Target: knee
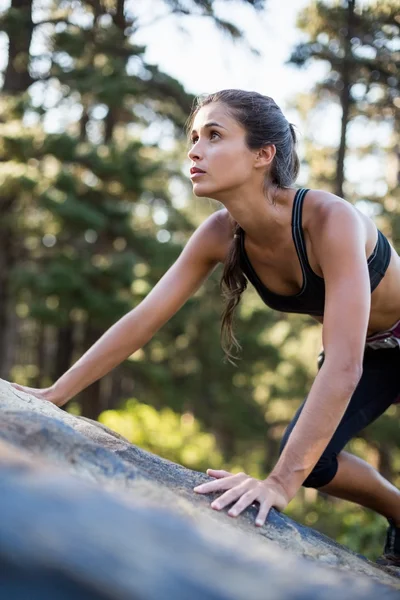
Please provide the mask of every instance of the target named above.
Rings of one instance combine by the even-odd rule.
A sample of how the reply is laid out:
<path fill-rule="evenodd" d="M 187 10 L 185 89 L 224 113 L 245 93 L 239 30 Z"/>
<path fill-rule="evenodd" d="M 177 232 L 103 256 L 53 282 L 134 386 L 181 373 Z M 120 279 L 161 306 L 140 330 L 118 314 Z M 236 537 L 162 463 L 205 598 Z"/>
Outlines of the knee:
<path fill-rule="evenodd" d="M 304 487 L 317 488 L 317 489 L 328 485 L 332 481 L 336 474 L 338 469 L 338 462 L 336 454 L 331 453 L 329 454 L 323 454 L 309 475 L 302 484 Z"/>
<path fill-rule="evenodd" d="M 330 483 L 336 475 L 338 468 L 337 453 L 329 452 L 325 452 L 316 464 L 312 471 L 305 480 L 302 485 L 305 487 L 316 488 L 320 488 Z M 286 430 L 280 444 L 279 454 L 281 454 L 289 438 L 292 428 L 289 426 Z"/>

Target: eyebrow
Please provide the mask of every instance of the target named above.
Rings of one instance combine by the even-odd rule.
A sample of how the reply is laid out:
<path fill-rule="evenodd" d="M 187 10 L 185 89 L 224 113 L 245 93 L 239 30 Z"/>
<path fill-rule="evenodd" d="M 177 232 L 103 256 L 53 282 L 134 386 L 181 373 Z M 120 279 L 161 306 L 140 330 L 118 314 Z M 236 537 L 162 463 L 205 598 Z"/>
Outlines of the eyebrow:
<path fill-rule="evenodd" d="M 207 123 L 206 123 L 203 128 L 218 127 L 225 129 L 226 129 L 225 127 L 218 123 L 214 121 L 212 121 Z M 197 131 L 194 129 L 191 131 L 191 135 Z"/>

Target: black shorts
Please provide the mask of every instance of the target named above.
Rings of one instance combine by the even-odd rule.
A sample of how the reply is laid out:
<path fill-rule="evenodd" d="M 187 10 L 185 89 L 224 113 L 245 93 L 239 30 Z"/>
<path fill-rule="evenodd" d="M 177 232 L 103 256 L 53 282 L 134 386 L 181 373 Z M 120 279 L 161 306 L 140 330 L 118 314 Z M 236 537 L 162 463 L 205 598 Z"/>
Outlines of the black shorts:
<path fill-rule="evenodd" d="M 338 467 L 337 456 L 350 439 L 385 412 L 390 405 L 400 400 L 400 347 L 377 349 L 366 348 L 363 363 L 363 373 L 344 415 L 327 447 L 313 470 L 303 483 L 305 487 L 319 488 L 329 483 L 335 477 Z M 300 407 L 287 429 L 282 440 L 281 447 L 282 451 L 296 423 L 307 400 L 307 398 Z M 321 366 L 324 358 L 322 353 L 319 359 L 319 369 Z"/>

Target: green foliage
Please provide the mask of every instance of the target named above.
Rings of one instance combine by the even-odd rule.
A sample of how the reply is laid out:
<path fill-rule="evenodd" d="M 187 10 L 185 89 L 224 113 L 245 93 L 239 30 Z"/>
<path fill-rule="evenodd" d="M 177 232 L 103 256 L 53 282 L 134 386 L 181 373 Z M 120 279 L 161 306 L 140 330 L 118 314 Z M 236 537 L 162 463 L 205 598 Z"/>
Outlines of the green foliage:
<path fill-rule="evenodd" d="M 354 107 L 353 115 L 365 114 L 374 119 L 390 118 L 396 112 L 396 99 L 399 95 L 398 90 L 398 59 L 395 51 L 400 32 L 400 25 L 398 21 L 398 3 L 391 0 L 385 2 L 369 3 L 359 7 L 355 2 L 355 12 L 351 23 L 348 22 L 348 9 L 345 3 L 329 3 L 322 1 L 311 2 L 298 17 L 298 27 L 309 35 L 309 41 L 296 45 L 289 60 L 301 68 L 313 60 L 329 62 L 330 69 L 328 75 L 315 89 L 324 95 L 324 91 L 337 97 L 343 88 L 344 57 L 350 67 L 351 101 Z M 346 43 L 350 43 L 350 53 L 346 54 Z"/>
<path fill-rule="evenodd" d="M 394 0 L 372 3 L 355 3 L 354 13 L 349 12 L 349 3 L 320 1 L 312 1 L 298 16 L 298 26 L 308 39 L 296 45 L 291 54 L 289 62 L 301 68 L 316 62 L 327 66 L 327 75 L 315 85 L 313 93 L 299 98 L 299 106 L 304 118 L 308 119 L 319 110 L 325 110 L 332 105 L 339 104 L 342 111 L 342 141 L 347 143 L 346 134 L 351 124 L 365 128 L 381 123 L 392 129 L 393 135 L 386 135 L 387 144 L 382 147 L 382 142 L 374 141 L 365 149 L 356 141 L 352 141 L 353 150 L 348 143 L 344 149 L 346 157 L 361 158 L 363 154 L 374 155 L 381 161 L 383 168 L 380 190 L 389 189 L 378 194 L 374 189 L 368 193 L 368 201 L 390 206 L 390 212 L 398 212 L 399 203 L 398 176 L 395 171 L 398 167 L 394 166 L 391 174 L 387 166 L 386 156 L 392 156 L 396 162 L 400 116 L 400 108 L 398 42 L 400 34 L 400 25 L 398 21 L 398 3 Z M 343 164 L 336 161 L 338 148 L 320 148 L 310 136 L 305 149 L 305 161 L 312 166 L 310 181 L 312 186 L 330 189 L 340 195 L 338 182 L 343 175 Z M 366 193 L 357 190 L 363 186 L 361 181 L 355 185 L 345 181 L 344 192 L 347 199 L 355 202 Z"/>
<path fill-rule="evenodd" d="M 202 429 L 200 424 L 191 413 L 177 413 L 169 408 L 164 408 L 158 411 L 153 407 L 132 399 L 127 401 L 123 409 L 106 411 L 99 416 L 99 421 L 125 437 L 132 443 L 148 451 L 152 452 L 177 463 L 196 470 L 205 470 L 213 464 L 217 468 L 222 466 L 222 456 L 217 447 L 214 436 Z"/>

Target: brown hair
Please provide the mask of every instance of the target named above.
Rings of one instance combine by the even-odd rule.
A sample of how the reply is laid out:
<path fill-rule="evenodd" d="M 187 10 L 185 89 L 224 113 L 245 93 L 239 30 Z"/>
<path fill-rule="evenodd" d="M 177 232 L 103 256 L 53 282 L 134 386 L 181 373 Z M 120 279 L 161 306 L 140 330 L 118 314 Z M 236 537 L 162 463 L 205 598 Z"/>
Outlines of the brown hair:
<path fill-rule="evenodd" d="M 281 188 L 288 188 L 293 184 L 297 177 L 299 169 L 299 161 L 295 148 L 297 140 L 293 125 L 289 123 L 278 106 L 272 98 L 254 92 L 232 89 L 217 92 L 204 97 L 199 97 L 193 110 L 188 120 L 187 129 L 190 134 L 195 116 L 203 106 L 216 102 L 224 103 L 230 110 L 231 115 L 241 124 L 246 131 L 246 143 L 249 149 L 255 150 L 269 144 L 275 145 L 276 153 L 269 174 L 274 184 Z M 235 310 L 247 285 L 247 280 L 243 274 L 240 265 L 240 243 L 241 229 L 238 223 L 232 219 L 233 238 L 224 267 L 220 285 L 225 302 L 225 308 L 222 315 L 221 332 L 221 343 L 227 360 L 231 362 L 235 357 L 231 352 L 233 346 L 238 350 L 242 349 L 233 331 L 233 319 Z"/>

